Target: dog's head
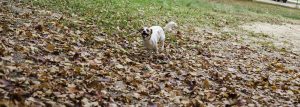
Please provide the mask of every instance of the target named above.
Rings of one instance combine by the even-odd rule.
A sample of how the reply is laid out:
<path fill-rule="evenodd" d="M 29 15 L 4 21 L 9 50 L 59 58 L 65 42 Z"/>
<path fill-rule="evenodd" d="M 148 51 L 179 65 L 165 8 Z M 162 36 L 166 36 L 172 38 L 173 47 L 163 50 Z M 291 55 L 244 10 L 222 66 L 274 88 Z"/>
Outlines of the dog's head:
<path fill-rule="evenodd" d="M 147 27 L 142 27 L 144 28 L 140 29 L 141 36 L 142 36 L 144 40 L 148 38 L 150 39 L 152 33 L 152 29 L 151 29 Z"/>

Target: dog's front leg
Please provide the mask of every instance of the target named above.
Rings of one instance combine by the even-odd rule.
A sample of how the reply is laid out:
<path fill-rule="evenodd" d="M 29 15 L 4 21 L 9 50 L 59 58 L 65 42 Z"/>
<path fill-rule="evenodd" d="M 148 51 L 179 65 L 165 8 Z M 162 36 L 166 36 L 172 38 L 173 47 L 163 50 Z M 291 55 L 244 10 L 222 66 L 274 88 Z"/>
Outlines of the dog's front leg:
<path fill-rule="evenodd" d="M 155 49 L 154 49 L 156 54 L 160 53 L 157 51 L 159 50 L 158 45 L 155 45 Z"/>
<path fill-rule="evenodd" d="M 147 48 L 146 52 L 148 53 L 146 53 L 147 57 L 151 57 L 153 50 L 148 48 Z"/>
<path fill-rule="evenodd" d="M 164 49 L 164 41 L 162 41 L 162 44 L 161 51 L 165 50 Z"/>

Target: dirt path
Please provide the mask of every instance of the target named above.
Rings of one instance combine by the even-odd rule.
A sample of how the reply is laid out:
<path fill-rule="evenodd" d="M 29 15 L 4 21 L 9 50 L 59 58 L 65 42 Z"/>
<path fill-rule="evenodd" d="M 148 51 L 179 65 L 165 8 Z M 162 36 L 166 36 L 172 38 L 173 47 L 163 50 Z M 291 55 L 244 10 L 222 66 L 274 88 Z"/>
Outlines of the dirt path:
<path fill-rule="evenodd" d="M 300 53 L 300 25 L 290 25 L 292 24 L 277 25 L 266 23 L 257 22 L 255 23 L 249 23 L 242 26 L 241 27 L 246 30 L 255 32 L 256 33 L 263 33 L 272 36 L 274 39 L 274 41 L 273 41 L 276 46 L 280 46 L 285 45 L 284 42 L 291 43 L 292 45 L 292 51 L 295 52 Z"/>

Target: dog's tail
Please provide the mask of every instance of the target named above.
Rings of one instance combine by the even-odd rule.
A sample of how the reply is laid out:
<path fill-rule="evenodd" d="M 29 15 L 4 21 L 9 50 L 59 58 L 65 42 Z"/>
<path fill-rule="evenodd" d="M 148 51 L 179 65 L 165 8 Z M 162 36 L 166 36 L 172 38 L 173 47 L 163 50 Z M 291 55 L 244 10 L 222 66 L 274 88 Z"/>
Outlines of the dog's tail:
<path fill-rule="evenodd" d="M 171 30 L 175 27 L 177 27 L 177 23 L 176 23 L 172 21 L 168 23 L 167 23 L 164 28 L 164 30 L 168 32 L 173 31 Z"/>

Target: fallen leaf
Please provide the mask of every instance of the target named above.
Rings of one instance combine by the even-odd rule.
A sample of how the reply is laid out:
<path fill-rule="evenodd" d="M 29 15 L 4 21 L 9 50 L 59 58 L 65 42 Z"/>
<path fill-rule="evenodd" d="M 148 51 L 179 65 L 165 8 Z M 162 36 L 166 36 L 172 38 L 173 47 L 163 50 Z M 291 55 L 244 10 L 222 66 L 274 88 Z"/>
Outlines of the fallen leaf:
<path fill-rule="evenodd" d="M 51 44 L 47 44 L 46 46 L 46 50 L 49 52 L 53 52 L 55 50 L 55 46 Z"/>
<path fill-rule="evenodd" d="M 210 83 L 208 79 L 205 79 L 203 82 L 203 86 L 205 89 L 209 89 L 210 87 Z"/>

